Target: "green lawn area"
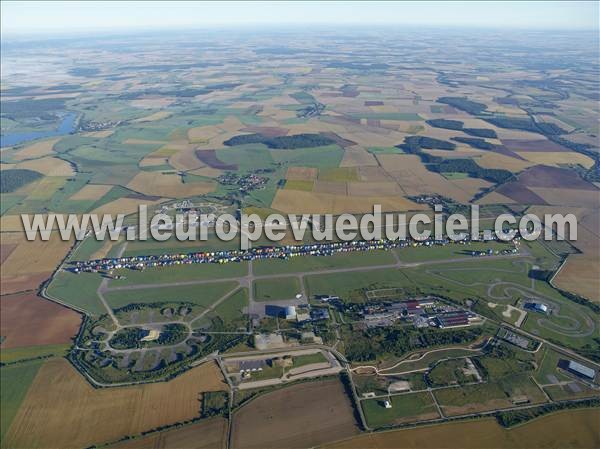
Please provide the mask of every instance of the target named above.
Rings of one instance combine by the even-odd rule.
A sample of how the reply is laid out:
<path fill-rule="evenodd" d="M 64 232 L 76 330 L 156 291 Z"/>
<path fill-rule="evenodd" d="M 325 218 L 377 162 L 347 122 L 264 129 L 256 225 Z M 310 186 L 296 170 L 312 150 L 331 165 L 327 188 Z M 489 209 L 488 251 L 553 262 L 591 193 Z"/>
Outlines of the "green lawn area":
<path fill-rule="evenodd" d="M 284 370 L 282 366 L 278 366 L 276 365 L 272 366 L 264 365 L 262 371 L 258 371 L 252 372 L 250 380 L 251 381 L 279 378 L 283 376 Z"/>
<path fill-rule="evenodd" d="M 318 175 L 318 180 L 322 181 L 335 182 L 359 181 L 358 173 L 356 167 L 337 167 L 335 168 L 320 169 Z"/>
<path fill-rule="evenodd" d="M 571 378 L 559 371 L 557 365 L 559 360 L 566 358 L 555 351 L 546 346 L 540 350 L 541 354 L 541 358 L 538 364 L 539 366 L 534 375 L 537 382 L 541 384 L 546 384 L 551 383 L 547 376 L 553 376 L 560 381 L 569 381 Z"/>
<path fill-rule="evenodd" d="M 472 403 L 480 404 L 492 400 L 498 400 L 502 399 L 507 400 L 507 397 L 501 387 L 496 382 L 491 382 L 474 385 L 470 385 L 459 387 L 436 390 L 435 395 L 440 405 L 445 406 L 450 406 L 461 407 Z"/>
<path fill-rule="evenodd" d="M 371 428 L 376 428 L 388 426 L 416 420 L 419 415 L 433 413 L 437 413 L 430 394 L 424 393 L 414 393 L 391 396 L 390 400 L 392 408 L 386 409 L 384 406 L 384 398 L 378 399 L 361 400 L 361 405 L 368 424 Z"/>
<path fill-rule="evenodd" d="M 424 246 L 400 248 L 394 250 L 402 261 L 409 262 L 436 261 L 447 259 L 464 257 L 466 258 L 471 257 L 471 251 L 486 251 L 490 249 L 495 252 L 513 248 L 511 244 L 500 242 L 472 242 L 464 244 L 448 244 L 444 246 L 437 246 L 428 247 Z"/>
<path fill-rule="evenodd" d="M 0 441 L 2 441 L 28 390 L 43 361 L 35 361 L 12 366 L 4 367 L 0 368 L 0 399 L 2 406 L 2 412 L 0 415 Z"/>
<path fill-rule="evenodd" d="M 296 368 L 307 365 L 327 362 L 327 358 L 323 354 L 322 352 L 318 352 L 313 354 L 308 354 L 296 356 L 293 356 L 293 368 Z"/>
<path fill-rule="evenodd" d="M 267 301 L 291 299 L 295 297 L 295 295 L 301 292 L 301 288 L 299 279 L 295 277 L 284 277 L 286 278 L 264 279 L 255 280 L 253 284 L 255 300 L 258 301 Z"/>
<path fill-rule="evenodd" d="M 310 275 L 305 277 L 305 281 L 309 298 L 319 295 L 325 294 L 338 296 L 345 301 L 356 302 L 362 302 L 366 301 L 365 290 L 384 288 L 403 288 L 407 295 L 416 294 L 416 285 L 411 278 L 405 275 L 403 270 L 399 270 L 394 268 L 386 268 L 373 270 Z"/>
<path fill-rule="evenodd" d="M 381 250 L 382 251 L 374 251 L 339 254 L 325 257 L 309 256 L 300 256 L 285 260 L 278 259 L 262 260 L 258 260 L 253 263 L 253 271 L 255 275 L 283 274 L 343 268 L 368 267 L 374 265 L 391 265 L 396 262 L 395 257 L 390 252 Z"/>
<path fill-rule="evenodd" d="M 227 264 L 188 264 L 164 267 L 152 267 L 142 271 L 125 269 L 114 272 L 126 276 L 126 279 L 110 281 L 109 286 L 113 287 L 129 285 L 155 284 L 201 280 L 209 280 L 225 278 L 237 278 L 247 275 L 247 263 L 229 263 Z"/>
<path fill-rule="evenodd" d="M 96 292 L 101 282 L 101 278 L 99 274 L 93 273 L 84 273 L 76 274 L 69 272 L 61 271 L 54 277 L 47 290 L 50 295 L 66 303 L 82 309 L 93 315 L 99 315 L 106 312 L 102 304 Z"/>
<path fill-rule="evenodd" d="M 214 312 L 225 321 L 231 321 L 243 317 L 243 308 L 248 306 L 248 288 L 241 288 L 233 294 L 218 306 L 215 308 Z"/>
<path fill-rule="evenodd" d="M 308 191 L 312 191 L 314 186 L 314 181 L 310 180 L 311 181 L 307 180 L 306 181 L 302 180 L 286 180 L 285 184 L 284 189 L 293 190 Z"/>
<path fill-rule="evenodd" d="M 223 296 L 237 287 L 239 283 L 232 281 L 227 282 L 213 283 L 203 285 L 198 285 L 178 286 L 177 288 L 165 287 L 158 287 L 118 291 L 109 291 L 104 294 L 106 300 L 113 309 L 116 309 L 132 303 L 174 302 L 190 302 L 204 307 L 208 307 Z"/>

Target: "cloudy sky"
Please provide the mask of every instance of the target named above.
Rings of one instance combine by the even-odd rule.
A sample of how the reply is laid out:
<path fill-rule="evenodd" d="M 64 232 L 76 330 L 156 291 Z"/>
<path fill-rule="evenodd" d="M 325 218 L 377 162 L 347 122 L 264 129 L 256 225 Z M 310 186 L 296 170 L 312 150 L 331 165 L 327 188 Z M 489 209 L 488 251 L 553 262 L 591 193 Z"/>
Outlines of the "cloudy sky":
<path fill-rule="evenodd" d="M 377 24 L 494 27 L 511 27 L 533 29 L 598 29 L 599 1 L 572 2 L 538 1 L 493 2 L 489 1 L 439 2 L 294 2 L 290 1 L 268 2 L 145 2 L 141 1 L 123 2 L 68 1 L 64 2 L 43 1 L 37 2 L 2 0 L 1 5 L 2 34 L 53 32 L 61 33 L 100 30 L 120 31 L 127 30 L 182 28 L 205 28 L 219 26 L 283 25 L 312 23 L 317 24 Z"/>

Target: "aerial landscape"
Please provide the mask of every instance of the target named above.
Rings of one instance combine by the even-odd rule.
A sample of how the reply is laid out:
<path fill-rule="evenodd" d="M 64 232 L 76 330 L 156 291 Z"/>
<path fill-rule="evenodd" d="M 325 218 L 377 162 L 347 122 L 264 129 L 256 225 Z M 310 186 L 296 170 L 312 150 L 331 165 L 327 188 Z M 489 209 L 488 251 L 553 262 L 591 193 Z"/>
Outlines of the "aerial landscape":
<path fill-rule="evenodd" d="M 133 4 L 69 2 L 2 2 L 0 182 L 0 448 L 225 448 L 600 448 L 600 67 L 598 2 L 517 2 L 513 11 L 501 13 L 494 3 L 328 2 L 253 2 L 214 4 L 149 2 L 136 21 Z M 471 225 L 460 239 L 432 227 L 462 215 Z M 501 28 L 502 13 L 530 17 L 511 28 Z M 98 233 L 97 221 L 121 214 L 121 222 Z M 344 220 L 362 228 L 348 239 L 339 230 Z M 386 221 L 363 229 L 363 219 L 387 213 Z M 409 236 L 392 238 L 388 232 L 410 222 Z M 569 228 L 552 223 L 553 214 L 569 215 Z M 429 21 L 416 19 L 428 8 L 441 8 Z M 178 233 L 184 229 L 203 238 L 183 240 Z M 343 17 L 363 13 L 370 25 Z M 426 236 L 417 232 L 416 220 L 433 231 Z"/>

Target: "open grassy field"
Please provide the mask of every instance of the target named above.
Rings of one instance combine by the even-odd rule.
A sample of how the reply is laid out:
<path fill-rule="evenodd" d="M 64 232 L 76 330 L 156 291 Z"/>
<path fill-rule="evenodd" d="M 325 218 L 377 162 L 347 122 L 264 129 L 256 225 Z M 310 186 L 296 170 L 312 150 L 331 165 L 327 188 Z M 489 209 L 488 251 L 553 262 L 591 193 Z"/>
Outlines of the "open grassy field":
<path fill-rule="evenodd" d="M 4 447 L 3 440 L 5 435 L 20 407 L 22 402 L 26 395 L 28 390 L 40 367 L 45 362 L 41 361 L 28 362 L 28 363 L 5 367 L 0 368 L 0 378 L 2 407 L 2 411 L 0 419 L 0 444 Z"/>
<path fill-rule="evenodd" d="M 412 393 L 408 394 L 396 395 L 388 398 L 393 408 L 385 409 L 383 402 L 386 399 L 372 399 L 360 401 L 368 424 L 372 428 L 378 428 L 395 425 L 403 423 L 435 418 L 439 417 L 432 399 L 429 393 Z"/>
<path fill-rule="evenodd" d="M 177 288 L 167 287 L 151 287 L 132 290 L 114 291 L 108 291 L 104 295 L 110 306 L 116 309 L 132 303 L 173 302 L 190 302 L 207 308 L 224 295 L 233 290 L 238 286 L 238 282 L 222 282 L 220 283 L 213 283 L 201 286 L 178 286 Z"/>
<path fill-rule="evenodd" d="M 363 435 L 323 447 L 330 449 L 392 449 L 400 447 L 404 449 L 478 449 L 482 448 L 507 449 L 517 448 L 524 449 L 566 448 L 592 448 L 600 445 L 600 438 L 597 431 L 597 423 L 600 418 L 600 409 L 588 409 L 566 411 L 542 417 L 534 421 L 510 430 L 504 429 L 492 418 L 472 421 L 453 423 Z"/>
<path fill-rule="evenodd" d="M 294 298 L 296 294 L 301 293 L 301 288 L 299 279 L 296 277 L 284 277 L 286 278 L 263 279 L 254 281 L 253 285 L 254 291 L 254 296 L 256 301 L 268 301 L 290 299 Z"/>
<path fill-rule="evenodd" d="M 233 424 L 233 448 L 299 448 L 312 447 L 351 436 L 358 432 L 352 411 L 352 406 L 339 380 L 333 379 L 299 384 L 277 390 L 254 399 L 235 413 Z"/>
<path fill-rule="evenodd" d="M 38 372 L 5 437 L 3 446 L 15 448 L 56 447 L 70 448 L 83 447 L 115 440 L 127 435 L 133 435 L 164 425 L 197 417 L 199 412 L 198 394 L 204 391 L 218 391 L 226 388 L 219 370 L 214 364 L 208 363 L 193 369 L 171 381 L 139 386 L 107 389 L 94 389 L 84 379 L 65 359 L 47 361 Z"/>

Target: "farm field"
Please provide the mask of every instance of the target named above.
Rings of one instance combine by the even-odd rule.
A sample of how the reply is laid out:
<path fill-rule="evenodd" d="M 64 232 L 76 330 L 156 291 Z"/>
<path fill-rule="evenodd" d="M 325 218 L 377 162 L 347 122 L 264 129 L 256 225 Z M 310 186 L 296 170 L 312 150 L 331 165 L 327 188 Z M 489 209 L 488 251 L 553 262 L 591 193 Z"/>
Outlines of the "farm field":
<path fill-rule="evenodd" d="M 215 365 L 208 363 L 191 370 L 169 382 L 110 389 L 95 389 L 84 380 L 67 361 L 58 359 L 46 362 L 38 371 L 6 434 L 3 445 L 16 448 L 51 447 L 79 447 L 113 441 L 127 435 L 132 435 L 164 425 L 190 419 L 198 415 L 198 394 L 204 391 L 217 391 L 226 388 L 219 371 Z M 95 426 L 89 426 L 89 422 L 96 422 Z"/>
<path fill-rule="evenodd" d="M 27 294 L 7 295 L 0 296 L 0 314 L 3 340 L 1 346 L 2 350 L 19 347 L 39 345 L 52 345 L 70 343 L 72 338 L 77 334 L 81 321 L 81 315 L 74 311 L 39 297 L 32 293 Z"/>
<path fill-rule="evenodd" d="M 154 449 L 182 448 L 191 449 L 217 449 L 226 447 L 227 421 L 222 418 L 213 418 L 208 420 L 189 425 L 184 428 L 160 432 L 144 437 L 109 446 L 108 447 L 116 449 L 145 449 L 150 447 Z"/>
<path fill-rule="evenodd" d="M 415 393 L 413 394 L 405 394 L 392 396 L 388 399 L 392 407 L 390 409 L 386 409 L 383 404 L 383 399 L 371 399 L 362 401 L 361 405 L 366 416 L 367 424 L 373 428 L 378 428 L 400 424 L 414 421 L 438 418 L 439 416 L 429 393 Z"/>
<path fill-rule="evenodd" d="M 386 14 L 387 20 L 406 22 L 407 27 L 369 27 L 368 18 L 400 6 L 386 3 L 369 6 L 365 29 L 337 27 L 325 20 L 341 3 L 304 15 L 314 5 L 297 4 L 291 18 L 322 23 L 315 28 L 262 26 L 252 32 L 231 22 L 218 29 L 165 29 L 172 20 L 210 20 L 213 7 L 186 14 L 155 15 L 162 24 L 143 33 L 122 24 L 142 22 L 154 4 L 128 15 L 112 4 L 92 21 L 119 20 L 103 34 L 70 35 L 66 25 L 59 39 L 2 32 L 2 98 L 0 152 L 0 371 L 2 375 L 1 448 L 311 448 L 340 443 L 343 447 L 409 448 L 600 447 L 596 411 L 558 412 L 507 431 L 491 419 L 444 423 L 464 414 L 519 407 L 520 411 L 491 417 L 519 420 L 534 407 L 554 408 L 557 400 L 587 406 L 600 397 L 600 206 L 597 20 L 589 30 L 544 31 L 543 20 L 561 5 L 556 21 L 591 23 L 598 15 L 598 3 L 537 5 L 536 14 L 518 14 L 536 27 L 506 30 L 484 25 L 500 18 L 489 5 L 461 10 L 461 20 L 481 27 L 409 26 L 410 14 Z M 483 234 L 485 241 L 450 244 L 444 234 L 402 245 L 389 242 L 347 244 L 333 232 L 335 245 L 321 245 L 312 230 L 332 230 L 328 217 L 299 217 L 304 214 L 369 216 L 378 204 L 384 212 L 433 219 L 435 214 L 471 216 L 472 205 L 480 205 L 479 230 L 493 231 L 496 217 L 572 213 L 577 219 L 577 238 L 529 241 L 522 234 L 507 244 Z M 22 220 L 35 214 L 41 218 L 111 214 L 125 216 L 115 241 L 97 240 L 88 226 L 83 242 L 61 239 L 55 223 L 47 240 L 26 241 Z M 251 234 L 257 229 L 241 220 L 244 213 L 293 215 L 308 225 L 302 241 L 295 241 L 288 225 L 283 240 L 258 239 L 247 252 L 239 235 L 229 240 L 217 237 L 219 225 L 231 219 L 230 234 Z M 9 17 L 22 3 L 2 6 L 3 27 L 58 27 L 55 12 L 87 31 L 83 16 L 99 6 L 65 2 L 43 17 L 43 8 L 28 8 L 22 17 Z M 239 24 L 261 17 L 272 22 L 280 6 L 255 3 Z M 575 361 L 595 372 L 583 380 L 567 361 Z M 390 231 L 401 235 L 401 217 L 396 217 Z M 442 424 L 395 431 L 434 420 Z M 147 230 L 159 234 L 132 240 Z M 359 436 L 362 427 L 379 431 Z M 492 13 L 470 20 L 488 7 Z M 159 221 L 175 217 L 174 227 Z M 183 1 L 175 10 L 193 8 Z M 505 14 L 517 14 L 520 3 Z"/>
<path fill-rule="evenodd" d="M 233 424 L 233 448 L 270 447 L 311 447 L 351 436 L 358 432 L 349 399 L 346 395 L 339 380 L 331 379 L 314 382 L 298 384 L 271 392 L 253 400 L 235 413 Z M 268 431 L 275 428 L 278 432 Z"/>
<path fill-rule="evenodd" d="M 520 448 L 525 449 L 557 447 L 557 442 L 563 441 L 565 433 L 569 435 L 568 446 L 582 448 L 596 447 L 600 442 L 595 427 L 600 414 L 597 408 L 562 412 L 543 417 L 513 429 L 504 429 L 492 418 L 482 420 L 453 423 L 364 435 L 322 447 L 329 449 L 367 449 L 376 448 L 387 449 L 397 448 L 400 441 L 404 449 L 476 449 L 484 447 L 499 449 Z"/>

